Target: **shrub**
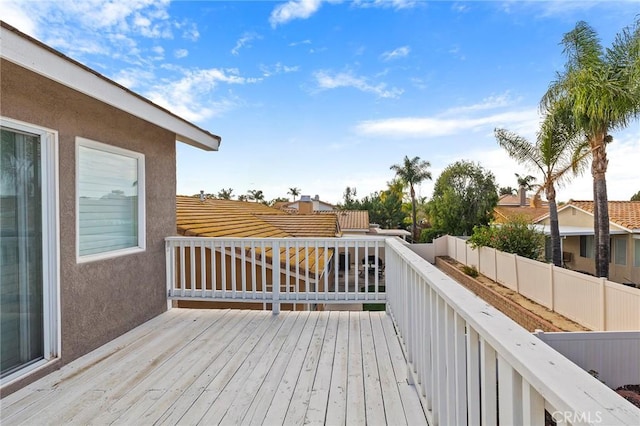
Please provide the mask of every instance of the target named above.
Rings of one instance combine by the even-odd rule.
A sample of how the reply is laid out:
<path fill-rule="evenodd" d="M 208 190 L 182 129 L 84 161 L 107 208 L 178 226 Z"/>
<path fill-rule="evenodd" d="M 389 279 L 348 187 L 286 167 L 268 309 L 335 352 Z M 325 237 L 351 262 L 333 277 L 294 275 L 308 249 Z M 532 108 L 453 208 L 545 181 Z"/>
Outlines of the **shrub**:
<path fill-rule="evenodd" d="M 479 273 L 475 266 L 471 266 L 465 265 L 462 268 L 463 272 L 467 275 L 474 278 L 478 277 Z"/>
<path fill-rule="evenodd" d="M 501 225 L 474 227 L 474 233 L 468 241 L 471 246 L 475 248 L 480 247 L 491 247 L 504 252 L 516 254 L 525 257 L 536 260 L 540 259 L 544 252 L 544 234 L 534 228 L 523 218 L 515 218 Z"/>

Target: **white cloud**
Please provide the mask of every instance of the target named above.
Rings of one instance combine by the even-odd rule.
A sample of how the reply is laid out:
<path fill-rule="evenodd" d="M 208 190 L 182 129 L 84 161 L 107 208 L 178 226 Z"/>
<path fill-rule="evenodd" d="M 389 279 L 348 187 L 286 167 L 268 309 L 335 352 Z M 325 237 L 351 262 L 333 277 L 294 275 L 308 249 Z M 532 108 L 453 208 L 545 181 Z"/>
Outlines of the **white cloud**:
<path fill-rule="evenodd" d="M 291 0 L 286 3 L 278 5 L 271 13 L 269 20 L 270 24 L 274 28 L 295 19 L 306 19 L 308 18 L 318 11 L 322 3 L 322 0 Z"/>
<path fill-rule="evenodd" d="M 132 64 L 148 66 L 150 60 L 157 60 L 160 55 L 154 48 L 150 48 L 152 54 L 140 47 L 143 44 L 135 39 L 141 37 L 151 39 L 166 39 L 174 37 L 174 30 L 179 29 L 192 38 L 197 37 L 197 29 L 194 24 L 186 21 L 174 23 L 168 12 L 169 0 L 130 0 L 126 1 L 102 0 L 64 1 L 12 1 L 0 0 L 1 16 L 9 23 L 68 55 L 84 62 L 90 62 L 84 59 L 87 55 L 103 55 Z"/>
<path fill-rule="evenodd" d="M 239 55 L 239 50 L 244 47 L 251 47 L 251 41 L 258 39 L 262 39 L 262 36 L 254 33 L 244 33 L 237 41 L 235 47 L 230 51 L 234 55 Z"/>
<path fill-rule="evenodd" d="M 154 75 L 151 71 L 142 70 L 134 68 L 128 69 L 123 69 L 118 72 L 112 79 L 123 86 L 128 88 L 132 90 L 138 87 L 147 86 L 149 82 L 154 80 Z"/>
<path fill-rule="evenodd" d="M 410 47 L 408 46 L 403 46 L 390 51 L 385 52 L 381 55 L 381 59 L 384 61 L 388 61 L 408 56 L 410 52 Z"/>
<path fill-rule="evenodd" d="M 184 49 L 179 49 L 174 52 L 174 56 L 179 59 L 188 56 L 189 53 L 188 50 Z"/>
<path fill-rule="evenodd" d="M 508 91 L 502 94 L 488 97 L 483 99 L 480 103 L 464 106 L 451 108 L 445 111 L 444 114 L 449 115 L 492 109 L 507 107 L 512 106 L 517 103 L 520 99 L 512 99 Z"/>
<path fill-rule="evenodd" d="M 270 66 L 265 65 L 261 65 L 260 68 L 263 74 L 263 77 L 269 77 L 273 75 L 287 73 L 295 72 L 299 71 L 300 67 L 298 66 L 290 66 L 284 65 L 279 62 L 274 65 Z"/>
<path fill-rule="evenodd" d="M 374 85 L 369 83 L 365 77 L 356 76 L 349 72 L 343 72 L 332 75 L 326 71 L 316 71 L 314 75 L 319 90 L 323 90 L 334 89 L 344 87 L 351 87 L 367 93 L 372 93 L 382 98 L 397 98 L 403 93 L 402 89 L 394 88 L 387 88 L 386 83 L 381 83 Z"/>
<path fill-rule="evenodd" d="M 236 99 L 218 97 L 214 101 L 210 96 L 214 90 L 221 83 L 233 85 L 239 85 L 255 83 L 262 79 L 256 78 L 248 78 L 240 76 L 238 69 L 214 69 L 185 70 L 182 78 L 174 81 L 164 81 L 148 90 L 146 96 L 155 103 L 188 120 L 197 122 L 214 116 L 235 107 L 240 102 Z"/>
<path fill-rule="evenodd" d="M 368 136 L 399 138 L 425 138 L 459 134 L 465 132 L 493 131 L 494 127 L 505 127 L 517 132 L 529 133 L 532 128 L 536 129 L 539 121 L 537 109 L 533 108 L 517 111 L 496 113 L 479 117 L 462 117 L 448 118 L 443 116 L 423 117 L 404 117 L 375 120 L 369 120 L 358 123 L 354 128 L 357 133 Z"/>
<path fill-rule="evenodd" d="M 292 42 L 287 46 L 294 47 L 300 45 L 307 45 L 312 43 L 311 40 L 307 39 L 304 40 L 296 42 Z"/>
<path fill-rule="evenodd" d="M 365 8 L 377 7 L 378 8 L 392 8 L 397 10 L 404 9 L 412 8 L 419 4 L 419 0 L 359 0 L 355 0 L 354 5 L 358 7 Z"/>

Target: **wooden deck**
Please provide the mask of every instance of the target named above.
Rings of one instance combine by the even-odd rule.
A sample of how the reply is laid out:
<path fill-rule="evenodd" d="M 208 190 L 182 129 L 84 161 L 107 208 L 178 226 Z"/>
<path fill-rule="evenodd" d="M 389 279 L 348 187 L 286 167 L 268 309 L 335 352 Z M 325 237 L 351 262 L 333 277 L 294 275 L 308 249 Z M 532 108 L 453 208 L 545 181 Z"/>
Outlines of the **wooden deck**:
<path fill-rule="evenodd" d="M 406 382 L 406 364 L 390 318 L 383 312 L 283 312 L 278 315 L 263 311 L 172 309 L 44 378 L 1 400 L 1 425 L 28 424 L 229 424 L 283 424 L 374 425 L 378 424 L 411 425 L 427 424 L 415 387 Z"/>

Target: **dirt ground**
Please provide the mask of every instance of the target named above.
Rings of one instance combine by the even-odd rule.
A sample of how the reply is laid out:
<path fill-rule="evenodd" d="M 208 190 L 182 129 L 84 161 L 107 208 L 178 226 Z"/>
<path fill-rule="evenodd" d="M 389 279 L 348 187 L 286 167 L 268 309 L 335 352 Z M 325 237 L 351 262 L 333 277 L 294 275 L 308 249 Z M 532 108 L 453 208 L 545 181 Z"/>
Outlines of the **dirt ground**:
<path fill-rule="evenodd" d="M 482 284 L 487 287 L 518 304 L 543 319 L 550 322 L 564 331 L 589 331 L 591 330 L 531 300 L 508 288 L 501 285 L 481 274 L 479 274 L 475 279 Z M 451 258 L 447 257 L 441 258 L 461 271 L 464 265 Z"/>

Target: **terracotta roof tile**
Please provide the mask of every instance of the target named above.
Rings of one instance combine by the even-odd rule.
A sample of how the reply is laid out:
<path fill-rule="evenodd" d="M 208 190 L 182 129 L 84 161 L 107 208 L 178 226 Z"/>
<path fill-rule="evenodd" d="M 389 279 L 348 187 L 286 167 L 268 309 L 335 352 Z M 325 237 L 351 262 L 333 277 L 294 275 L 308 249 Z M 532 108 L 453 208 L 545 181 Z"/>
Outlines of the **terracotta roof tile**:
<path fill-rule="evenodd" d="M 337 216 L 339 225 L 341 230 L 369 230 L 369 212 L 365 210 L 343 210 L 341 211 L 316 211 L 315 214 L 334 214 Z"/>
<path fill-rule="evenodd" d="M 549 207 L 511 206 L 498 206 L 494 208 L 494 221 L 497 223 L 506 223 L 508 220 L 517 216 L 522 216 L 533 223 L 540 217 L 549 213 Z"/>
<path fill-rule="evenodd" d="M 176 202 L 177 227 L 178 234 L 188 236 L 253 238 L 316 237 L 335 237 L 339 232 L 336 216 L 302 215 L 292 215 L 259 203 L 253 203 L 230 200 L 207 199 L 202 201 L 197 197 L 178 196 Z M 288 267 L 292 270 L 308 268 L 311 275 L 315 269 L 315 262 L 317 257 L 319 271 L 324 270 L 325 262 L 333 257 L 333 249 L 325 251 L 322 247 L 318 249 L 317 255 L 314 248 L 305 249 L 292 247 L 288 250 L 281 248 L 279 255 L 282 268 Z M 267 248 L 263 254 L 259 247 L 254 250 L 258 258 L 272 259 L 272 250 Z"/>
<path fill-rule="evenodd" d="M 608 203 L 609 217 L 610 221 L 625 228 L 633 230 L 640 229 L 640 201 L 609 201 Z M 594 201 L 570 201 L 567 205 L 572 205 L 578 208 L 593 214 L 594 210 Z"/>

